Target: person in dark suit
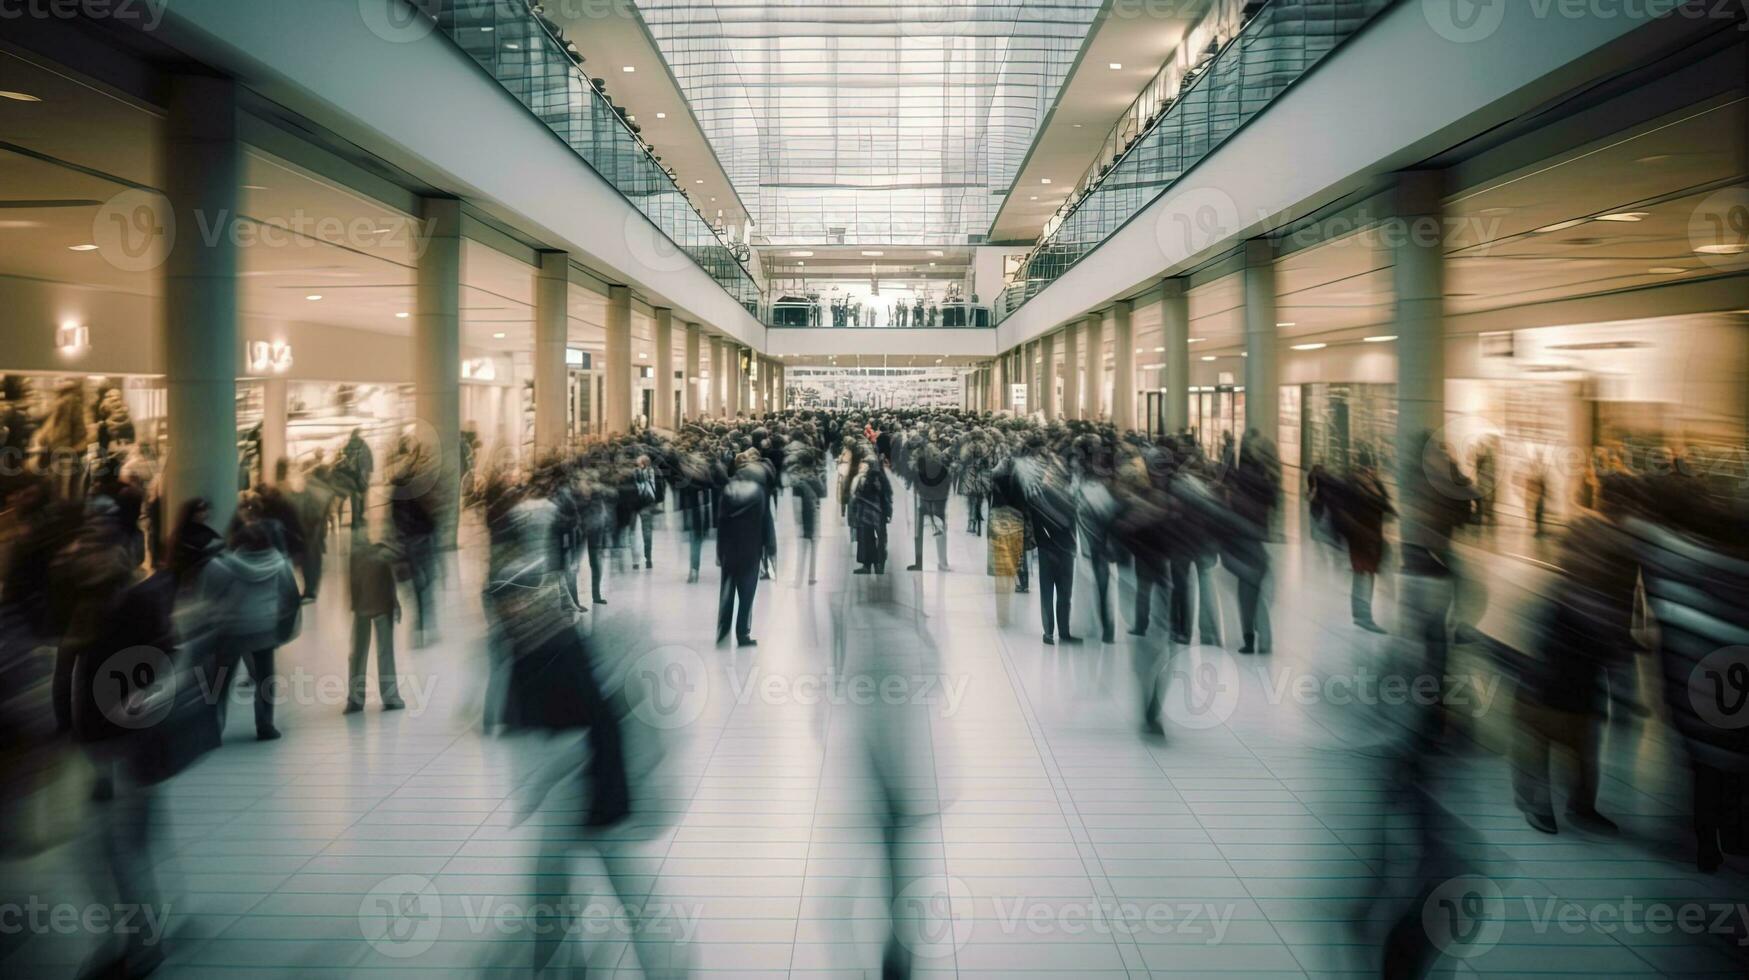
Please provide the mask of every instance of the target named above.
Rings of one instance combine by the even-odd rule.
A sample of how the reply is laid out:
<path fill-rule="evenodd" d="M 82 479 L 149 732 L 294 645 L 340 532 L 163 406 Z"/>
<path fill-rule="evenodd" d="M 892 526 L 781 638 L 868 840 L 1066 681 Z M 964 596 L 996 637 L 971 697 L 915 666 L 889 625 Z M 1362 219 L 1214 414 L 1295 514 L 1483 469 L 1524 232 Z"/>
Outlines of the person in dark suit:
<path fill-rule="evenodd" d="M 718 558 L 721 569 L 718 627 L 718 642 L 723 642 L 734 625 L 737 645 L 744 647 L 757 645 L 751 634 L 751 615 L 763 556 L 775 553 L 775 526 L 769 496 L 768 473 L 757 452 L 751 451 L 736 458 L 736 472 L 723 489 L 718 515 Z"/>
<path fill-rule="evenodd" d="M 1076 513 L 1067 475 L 1054 455 L 1042 454 L 1018 461 L 1016 468 L 1027 515 L 1034 530 L 1038 553 L 1041 614 L 1044 644 L 1054 645 L 1059 634 L 1064 643 L 1077 644 L 1081 639 L 1071 634 L 1071 608 L 1077 535 L 1075 525 Z"/>

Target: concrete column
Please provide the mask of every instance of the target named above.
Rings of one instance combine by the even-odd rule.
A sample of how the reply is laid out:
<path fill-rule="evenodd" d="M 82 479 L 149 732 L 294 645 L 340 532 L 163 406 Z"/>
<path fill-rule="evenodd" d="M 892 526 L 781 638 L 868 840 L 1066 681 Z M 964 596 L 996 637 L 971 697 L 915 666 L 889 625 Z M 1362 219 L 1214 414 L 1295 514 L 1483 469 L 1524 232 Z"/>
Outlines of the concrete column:
<path fill-rule="evenodd" d="M 1279 437 L 1279 363 L 1277 353 L 1277 303 L 1274 247 L 1268 240 L 1254 239 L 1245 244 L 1244 295 L 1244 320 L 1247 358 L 1245 370 L 1246 400 L 1245 426 L 1273 442 Z"/>
<path fill-rule="evenodd" d="M 738 344 L 731 342 L 725 345 L 724 355 L 726 362 L 725 369 L 726 391 L 727 389 L 725 414 L 732 419 L 742 412 L 744 405 L 744 397 L 743 393 L 745 381 L 741 367 L 741 349 Z"/>
<path fill-rule="evenodd" d="M 1057 419 L 1058 414 L 1055 354 L 1056 350 L 1056 334 L 1049 334 L 1039 341 L 1040 355 L 1039 374 L 1040 380 L 1039 406 L 1047 422 Z"/>
<path fill-rule="evenodd" d="M 1041 410 L 1040 398 L 1037 385 L 1040 372 L 1037 362 L 1037 342 L 1022 345 L 1022 360 L 1023 382 L 1026 388 L 1027 401 L 1026 412 L 1029 416 Z"/>
<path fill-rule="evenodd" d="M 1398 174 L 1393 194 L 1395 217 L 1413 233 L 1398 235 L 1393 247 L 1398 367 L 1397 455 L 1399 484 L 1404 494 L 1402 538 L 1406 543 L 1433 544 L 1425 530 L 1425 509 L 1416 497 L 1416 488 L 1428 486 L 1422 473 L 1428 436 L 1437 435 L 1445 423 L 1444 390 L 1444 258 L 1442 227 L 1445 187 L 1444 174 L 1439 171 L 1414 171 Z"/>
<path fill-rule="evenodd" d="M 709 377 L 706 385 L 705 410 L 708 415 L 722 416 L 726 405 L 724 379 L 724 350 L 721 336 L 712 335 L 709 339 Z"/>
<path fill-rule="evenodd" d="M 238 492 L 236 381 L 241 364 L 238 316 L 238 249 L 228 227 L 237 214 L 241 168 L 235 88 L 231 82 L 214 78 L 178 77 L 171 80 L 162 151 L 166 204 L 165 239 L 169 249 L 164 267 L 162 353 L 167 399 L 168 455 L 164 462 L 163 511 L 166 534 L 186 500 L 203 497 L 211 503 L 213 528 L 222 532 L 231 520 Z M 203 237 L 198 229 L 223 221 L 227 233 Z M 167 228 L 182 229 L 181 239 L 171 244 Z"/>
<path fill-rule="evenodd" d="M 1110 415 L 1110 405 L 1105 391 L 1104 314 L 1091 316 L 1085 321 L 1083 342 L 1085 367 L 1082 385 L 1084 391 L 1084 418 L 1096 420 Z"/>
<path fill-rule="evenodd" d="M 1009 385 L 1009 367 L 1014 361 L 1013 351 L 996 358 L 990 369 L 990 411 L 1007 411 L 1007 385 Z"/>
<path fill-rule="evenodd" d="M 568 440 L 568 367 L 566 361 L 566 350 L 568 343 L 568 302 L 571 277 L 568 253 L 556 251 L 544 251 L 539 254 L 536 287 L 533 381 L 534 421 L 534 446 L 537 454 L 561 449 Z"/>
<path fill-rule="evenodd" d="M 261 456 L 259 464 L 262 482 L 273 482 L 278 460 L 288 458 L 288 425 L 289 407 L 288 384 L 283 376 L 265 378 L 261 381 L 263 413 L 261 432 Z"/>
<path fill-rule="evenodd" d="M 697 418 L 702 414 L 700 378 L 701 328 L 698 323 L 688 322 L 685 329 L 683 376 L 684 380 L 683 405 L 683 413 L 688 420 Z"/>
<path fill-rule="evenodd" d="M 1064 348 L 1062 414 L 1065 419 L 1074 420 L 1082 418 L 1081 407 L 1081 380 L 1082 372 L 1080 354 L 1081 324 L 1072 321 L 1063 328 Z"/>
<path fill-rule="evenodd" d="M 627 286 L 615 285 L 609 287 L 606 316 L 603 392 L 604 405 L 603 414 L 604 433 L 610 435 L 629 432 L 632 416 L 632 378 L 630 330 L 631 320 L 630 290 Z"/>
<path fill-rule="evenodd" d="M 1120 433 L 1137 427 L 1137 418 L 1135 397 L 1137 386 L 1131 304 L 1127 302 L 1118 302 L 1113 309 L 1112 341 L 1113 349 L 1113 387 L 1111 405 L 1111 415 L 1115 426 Z"/>
<path fill-rule="evenodd" d="M 416 411 L 421 424 L 420 439 L 432 443 L 426 447 L 435 463 L 435 479 L 427 495 L 437 516 L 440 546 L 453 549 L 459 508 L 460 444 L 460 384 L 461 362 L 460 329 L 460 296 L 462 272 L 461 204 L 454 198 L 425 198 L 421 203 L 423 230 L 429 241 L 419 258 L 414 346 L 414 380 Z"/>
<path fill-rule="evenodd" d="M 654 392 L 655 408 L 653 426 L 664 429 L 674 429 L 676 422 L 674 415 L 674 400 L 673 315 L 671 310 L 659 308 L 655 311 L 655 385 Z"/>
<path fill-rule="evenodd" d="M 1190 376 L 1190 326 L 1187 291 L 1183 279 L 1173 278 L 1162 282 L 1161 317 L 1163 335 L 1165 372 L 1164 425 L 1168 433 L 1177 434 L 1190 426 L 1189 380 Z M 1134 345 L 1127 345 L 1130 351 Z"/>

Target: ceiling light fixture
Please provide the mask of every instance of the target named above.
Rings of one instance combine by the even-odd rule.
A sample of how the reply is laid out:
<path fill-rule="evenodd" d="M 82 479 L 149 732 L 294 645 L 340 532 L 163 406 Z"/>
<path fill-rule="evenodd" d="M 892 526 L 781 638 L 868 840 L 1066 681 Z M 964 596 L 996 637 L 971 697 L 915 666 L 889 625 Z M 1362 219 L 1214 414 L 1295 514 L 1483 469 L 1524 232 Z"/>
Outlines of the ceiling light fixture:
<path fill-rule="evenodd" d="M 1041 178 L 1039 182 L 1043 185 L 1051 185 L 1053 181 L 1051 178 Z"/>
<path fill-rule="evenodd" d="M 1165 346 L 1155 347 L 1154 352 L 1157 353 L 1165 353 L 1167 349 Z"/>
<path fill-rule="evenodd" d="M 805 250 L 797 250 L 790 253 L 791 256 L 801 258 L 811 257 L 815 254 L 813 251 Z"/>
<path fill-rule="evenodd" d="M 411 316 L 410 312 L 399 312 L 395 315 L 397 319 L 407 319 Z"/>
<path fill-rule="evenodd" d="M 637 67 L 628 65 L 622 67 L 622 73 L 635 73 Z"/>
<path fill-rule="evenodd" d="M 1749 245 L 1743 244 L 1714 244 L 1696 247 L 1694 251 L 1699 254 L 1714 255 L 1737 255 L 1749 250 Z"/>
<path fill-rule="evenodd" d="M 1201 343 L 1206 342 L 1206 338 L 1189 338 L 1186 342 L 1190 344 Z"/>
<path fill-rule="evenodd" d="M 507 334 L 504 332 L 495 332 L 492 338 L 501 340 L 506 338 Z"/>
<path fill-rule="evenodd" d="M 308 301 L 314 302 L 323 300 L 324 296 L 320 294 L 309 294 L 304 298 Z"/>
<path fill-rule="evenodd" d="M 1397 335 L 1378 335 L 1364 338 L 1365 343 L 1384 343 L 1396 341 L 1398 339 Z"/>
<path fill-rule="evenodd" d="M 1292 349 L 1298 351 L 1312 351 L 1324 349 L 1329 345 L 1323 343 L 1309 343 L 1305 344 L 1294 345 Z"/>
<path fill-rule="evenodd" d="M 666 112 L 657 112 L 655 117 L 659 120 L 666 120 Z"/>
<path fill-rule="evenodd" d="M 1651 267 L 1647 270 L 1649 274 L 1658 275 L 1675 275 L 1684 274 L 1687 270 L 1677 267 L 1667 266 Z"/>
<path fill-rule="evenodd" d="M 1569 229 L 1585 223 L 1588 219 L 1575 219 L 1545 226 L 1534 230 L 1533 234 L 1546 234 L 1553 233 Z"/>
<path fill-rule="evenodd" d="M 92 244 L 81 244 L 79 245 L 69 246 L 69 250 L 77 252 L 87 252 L 99 250 L 99 246 Z"/>
<path fill-rule="evenodd" d="M 1123 65 L 1117 62 L 1109 63 L 1109 69 L 1115 71 L 1123 69 Z"/>
<path fill-rule="evenodd" d="M 702 179 L 695 179 L 695 184 L 703 185 L 706 182 Z"/>
<path fill-rule="evenodd" d="M 864 257 L 876 258 L 880 257 L 884 257 L 884 251 L 872 250 L 865 250 L 860 253 Z"/>
<path fill-rule="evenodd" d="M 1292 328 L 1297 327 L 1297 322 L 1278 322 L 1276 325 L 1277 328 Z"/>
<path fill-rule="evenodd" d="M 1649 216 L 1649 212 L 1623 212 L 1598 216 L 1595 220 L 1604 222 L 1637 223 Z"/>
<path fill-rule="evenodd" d="M 13 91 L 0 91 L 0 98 L 19 102 L 32 103 L 41 102 L 41 98 L 23 92 Z"/>
<path fill-rule="evenodd" d="M 1213 362 L 1218 360 L 1217 356 L 1211 355 L 1206 355 L 1201 357 L 1202 362 Z"/>

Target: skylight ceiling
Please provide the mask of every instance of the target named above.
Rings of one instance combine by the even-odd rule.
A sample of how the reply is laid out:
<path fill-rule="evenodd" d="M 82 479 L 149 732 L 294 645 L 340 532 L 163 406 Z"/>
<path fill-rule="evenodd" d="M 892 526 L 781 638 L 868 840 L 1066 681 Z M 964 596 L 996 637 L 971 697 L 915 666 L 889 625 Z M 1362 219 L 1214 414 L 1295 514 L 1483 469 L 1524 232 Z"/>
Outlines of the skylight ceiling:
<path fill-rule="evenodd" d="M 830 244 L 953 245 L 986 233 L 1078 53 L 1102 0 L 636 0 L 641 14 L 753 219 L 757 240 L 775 245 Z"/>

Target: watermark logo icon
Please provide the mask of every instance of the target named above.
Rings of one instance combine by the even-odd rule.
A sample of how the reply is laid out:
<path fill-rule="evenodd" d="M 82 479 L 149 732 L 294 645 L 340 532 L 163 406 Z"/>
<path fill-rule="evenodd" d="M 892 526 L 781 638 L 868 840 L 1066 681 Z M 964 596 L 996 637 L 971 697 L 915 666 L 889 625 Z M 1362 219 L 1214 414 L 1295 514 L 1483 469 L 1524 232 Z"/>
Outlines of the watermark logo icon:
<path fill-rule="evenodd" d="M 429 878 L 417 875 L 398 875 L 386 879 L 366 893 L 359 906 L 358 919 L 363 938 L 380 954 L 395 959 L 411 958 L 428 951 L 435 943 L 441 929 L 441 901 L 434 882 Z"/>
<path fill-rule="evenodd" d="M 1690 675 L 1688 686 L 1690 703 L 1701 720 L 1719 729 L 1738 730 L 1749 726 L 1749 646 L 1730 646 L 1715 651 L 1700 661 Z"/>
<path fill-rule="evenodd" d="M 408 43 L 421 40 L 430 35 L 436 28 L 436 22 L 417 5 L 409 0 L 358 0 L 358 7 L 361 19 L 368 29 L 376 36 L 391 43 Z"/>
<path fill-rule="evenodd" d="M 1187 188 L 1171 196 L 1155 224 L 1156 242 L 1167 259 L 1178 259 L 1195 255 L 1236 235 L 1240 229 L 1239 209 L 1233 198 L 1223 191 L 1209 187 Z"/>
<path fill-rule="evenodd" d="M 633 259 L 649 271 L 659 273 L 673 273 L 681 271 L 694 264 L 692 258 L 643 215 L 634 210 L 628 212 L 623 223 L 624 238 Z"/>
<path fill-rule="evenodd" d="M 668 645 L 651 649 L 633 659 L 624 680 L 632 705 L 632 715 L 651 727 L 664 730 L 683 728 L 697 721 L 709 703 L 711 686 L 708 667 L 698 652 L 684 646 Z"/>
<path fill-rule="evenodd" d="M 1424 902 L 1422 910 L 1422 924 L 1427 936 L 1442 953 L 1457 959 L 1470 959 L 1488 952 L 1499 942 L 1504 932 L 1505 914 L 1505 899 L 1497 885 L 1488 878 L 1472 875 L 1449 879 L 1431 891 Z"/>
<path fill-rule="evenodd" d="M 136 730 L 149 728 L 161 722 L 169 713 L 174 700 L 177 682 L 171 658 L 159 648 L 136 645 L 109 656 L 99 667 L 92 681 L 92 697 L 99 712 L 111 723 L 122 728 Z"/>
<path fill-rule="evenodd" d="M 894 933 L 899 942 L 919 959 L 934 960 L 950 957 L 969 942 L 974 926 L 972 892 L 965 882 L 956 877 L 929 875 L 914 880 L 895 895 L 891 907 Z"/>
<path fill-rule="evenodd" d="M 93 219 L 92 240 L 107 263 L 125 272 L 147 272 L 161 267 L 168 259 L 175 244 L 177 231 L 174 212 L 164 195 L 143 189 L 131 189 L 115 195 L 102 204 Z"/>
<path fill-rule="evenodd" d="M 1242 686 L 1238 665 L 1231 655 L 1224 652 L 1195 651 L 1194 655 L 1186 653 L 1172 668 L 1169 679 L 1170 687 L 1163 701 L 1163 714 L 1169 723 L 1188 730 L 1204 730 L 1219 726 L 1231 719 L 1239 704 Z"/>
<path fill-rule="evenodd" d="M 1722 189 L 1708 196 L 1689 217 L 1689 240 L 1693 252 L 1709 265 L 1723 269 L 1738 270 L 1749 268 L 1749 188 L 1740 186 Z"/>
<path fill-rule="evenodd" d="M 1422 0 L 1423 15 L 1438 36 L 1452 42 L 1464 44 L 1480 42 L 1493 36 L 1504 23 L 1507 0 Z"/>

